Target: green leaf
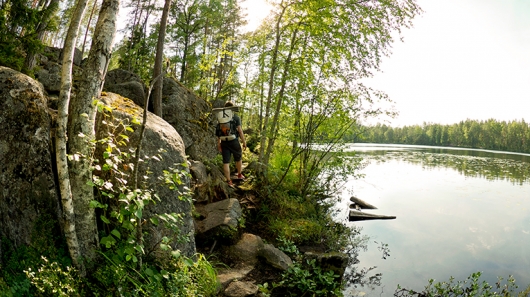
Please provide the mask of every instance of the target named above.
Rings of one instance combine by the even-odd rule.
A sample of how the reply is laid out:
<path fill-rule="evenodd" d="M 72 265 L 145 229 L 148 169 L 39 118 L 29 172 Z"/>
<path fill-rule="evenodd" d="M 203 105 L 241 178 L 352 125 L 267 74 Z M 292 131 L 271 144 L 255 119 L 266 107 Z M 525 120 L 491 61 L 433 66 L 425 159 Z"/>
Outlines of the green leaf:
<path fill-rule="evenodd" d="M 113 237 L 109 235 L 110 236 L 103 237 L 100 242 L 101 244 L 106 246 L 106 248 L 111 248 L 116 242 L 116 241 Z"/>
<path fill-rule="evenodd" d="M 111 232 L 111 234 L 115 236 L 119 239 L 121 239 L 121 235 L 119 231 L 117 229 L 113 229 Z"/>
<path fill-rule="evenodd" d="M 159 221 L 157 217 L 154 217 L 150 218 L 150 220 L 154 225 L 158 225 L 159 223 Z"/>
<path fill-rule="evenodd" d="M 175 250 L 171 252 L 171 255 L 175 258 L 177 259 L 181 257 L 181 253 L 180 250 Z"/>
<path fill-rule="evenodd" d="M 104 223 L 109 224 L 110 224 L 110 221 L 103 215 L 101 215 L 100 218 Z"/>
<path fill-rule="evenodd" d="M 140 219 L 142 218 L 142 209 L 138 209 L 135 213 L 135 216 Z"/>
<path fill-rule="evenodd" d="M 154 275 L 154 271 L 152 269 L 148 268 L 145 270 L 145 272 L 148 276 L 152 276 Z"/>
<path fill-rule="evenodd" d="M 189 259 L 191 258 L 187 258 L 184 260 L 184 264 L 189 267 L 193 266 L 194 264 L 193 260 Z"/>
<path fill-rule="evenodd" d="M 142 254 L 145 254 L 144 247 L 141 245 L 137 245 L 133 248 L 135 248 L 135 250 Z"/>

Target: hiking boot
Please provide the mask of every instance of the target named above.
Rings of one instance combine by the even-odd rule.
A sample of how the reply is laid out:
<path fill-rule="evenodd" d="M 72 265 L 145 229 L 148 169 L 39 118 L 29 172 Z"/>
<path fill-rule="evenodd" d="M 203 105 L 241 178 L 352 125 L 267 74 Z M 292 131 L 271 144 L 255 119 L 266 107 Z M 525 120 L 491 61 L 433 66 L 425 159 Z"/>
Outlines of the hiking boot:
<path fill-rule="evenodd" d="M 238 174 L 237 178 L 238 176 L 238 179 L 240 179 L 244 180 L 245 178 L 242 174 Z"/>
<path fill-rule="evenodd" d="M 235 188 L 234 187 L 234 185 L 232 181 L 230 179 L 227 183 L 229 187 Z"/>

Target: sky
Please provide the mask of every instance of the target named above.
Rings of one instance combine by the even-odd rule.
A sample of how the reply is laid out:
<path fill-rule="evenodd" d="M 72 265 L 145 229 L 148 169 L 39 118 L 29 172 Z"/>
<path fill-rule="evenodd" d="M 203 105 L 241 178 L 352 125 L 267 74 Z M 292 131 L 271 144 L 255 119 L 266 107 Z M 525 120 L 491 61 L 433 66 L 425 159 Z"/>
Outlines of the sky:
<path fill-rule="evenodd" d="M 393 44 L 392 55 L 384 58 L 381 65 L 381 71 L 372 78 L 362 81 L 367 85 L 387 93 L 399 114 L 395 119 L 383 119 L 392 126 L 401 126 L 428 123 L 452 124 L 466 119 L 485 120 L 492 118 L 506 121 L 523 119 L 530 123 L 530 0 L 416 0 L 425 12 L 413 20 L 413 27 L 402 31 L 403 42 L 398 40 Z M 249 28 L 255 27 L 269 13 L 264 0 L 247 0 L 242 4 L 248 8 Z"/>

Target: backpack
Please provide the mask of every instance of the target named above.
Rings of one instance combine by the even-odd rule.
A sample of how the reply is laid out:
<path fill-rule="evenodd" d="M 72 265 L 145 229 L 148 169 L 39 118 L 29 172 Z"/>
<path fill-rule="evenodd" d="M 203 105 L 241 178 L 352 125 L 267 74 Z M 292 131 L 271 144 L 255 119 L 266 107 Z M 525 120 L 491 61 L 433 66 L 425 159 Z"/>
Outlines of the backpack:
<path fill-rule="evenodd" d="M 233 140 L 237 138 L 237 129 L 235 120 L 233 118 L 233 113 L 234 107 L 228 107 L 226 108 L 215 108 L 212 110 L 216 115 L 218 123 L 216 127 L 216 136 L 220 138 L 223 141 L 228 141 Z"/>

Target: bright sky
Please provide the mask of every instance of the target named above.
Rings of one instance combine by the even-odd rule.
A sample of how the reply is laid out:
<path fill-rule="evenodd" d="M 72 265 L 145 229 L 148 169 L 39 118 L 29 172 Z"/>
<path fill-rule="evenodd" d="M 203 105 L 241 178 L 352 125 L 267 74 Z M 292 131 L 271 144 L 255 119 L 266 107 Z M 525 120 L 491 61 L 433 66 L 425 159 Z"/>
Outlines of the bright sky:
<path fill-rule="evenodd" d="M 404 42 L 397 41 L 393 47 L 393 54 L 383 60 L 381 67 L 382 72 L 364 82 L 368 85 L 386 92 L 395 103 L 395 107 L 400 114 L 397 118 L 389 120 L 391 125 L 396 126 L 419 124 L 426 122 L 452 124 L 468 118 L 482 120 L 493 118 L 500 120 L 523 120 L 530 122 L 530 0 L 417 0 L 425 12 L 414 20 L 414 27 L 403 32 Z M 249 7 L 249 27 L 256 26 L 268 11 L 263 0 L 248 0 L 242 5 Z"/>

